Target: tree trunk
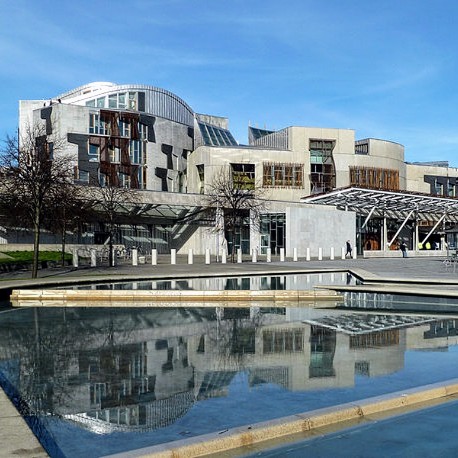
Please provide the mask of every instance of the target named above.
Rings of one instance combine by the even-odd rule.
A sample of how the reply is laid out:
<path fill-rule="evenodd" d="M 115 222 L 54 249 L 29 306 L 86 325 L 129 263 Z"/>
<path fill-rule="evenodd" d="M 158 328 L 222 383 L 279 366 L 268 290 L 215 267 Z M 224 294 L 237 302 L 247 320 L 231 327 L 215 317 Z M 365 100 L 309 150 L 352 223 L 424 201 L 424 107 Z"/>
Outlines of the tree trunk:
<path fill-rule="evenodd" d="M 40 237 L 40 217 L 38 213 L 35 217 L 34 226 L 34 248 L 33 252 L 32 273 L 32 278 L 37 278 L 38 274 L 39 253 Z"/>
<path fill-rule="evenodd" d="M 109 267 L 113 267 L 114 266 L 113 257 L 113 232 L 112 228 L 110 228 L 109 239 L 109 252 L 108 257 L 109 263 Z"/>
<path fill-rule="evenodd" d="M 64 222 L 62 229 L 62 234 L 61 257 L 61 262 L 63 268 L 65 265 L 65 256 L 66 238 L 66 226 Z"/>

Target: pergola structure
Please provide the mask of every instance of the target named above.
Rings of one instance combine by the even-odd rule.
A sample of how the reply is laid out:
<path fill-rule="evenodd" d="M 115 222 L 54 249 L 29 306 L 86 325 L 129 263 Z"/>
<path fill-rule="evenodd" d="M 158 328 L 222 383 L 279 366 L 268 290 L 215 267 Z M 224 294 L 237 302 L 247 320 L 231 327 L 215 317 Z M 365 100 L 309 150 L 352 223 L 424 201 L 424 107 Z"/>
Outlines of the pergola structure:
<path fill-rule="evenodd" d="M 301 199 L 301 203 L 335 206 L 338 210 L 351 211 L 366 218 L 359 229 L 363 229 L 371 218 L 379 218 L 383 220 L 382 243 L 383 249 L 389 248 L 393 243 L 403 228 L 409 220 L 415 221 L 414 247 L 424 243 L 431 236 L 442 223 L 441 229 L 445 227 L 446 223 L 458 223 L 458 198 L 446 197 L 403 191 L 391 191 L 350 187 L 335 190 L 327 193 L 309 196 Z M 389 219 L 402 222 L 395 233 L 388 241 L 387 232 L 387 223 Z M 433 226 L 422 240 L 419 240 L 418 226 L 420 221 L 426 221 Z"/>

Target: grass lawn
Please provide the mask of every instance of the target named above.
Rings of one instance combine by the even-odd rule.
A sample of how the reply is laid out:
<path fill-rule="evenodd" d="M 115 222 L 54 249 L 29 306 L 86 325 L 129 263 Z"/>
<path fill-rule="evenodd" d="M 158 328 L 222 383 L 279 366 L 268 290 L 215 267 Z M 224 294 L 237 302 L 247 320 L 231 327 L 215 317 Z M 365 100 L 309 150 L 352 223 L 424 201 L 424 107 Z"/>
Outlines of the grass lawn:
<path fill-rule="evenodd" d="M 25 264 L 32 263 L 33 257 L 33 251 L 7 251 L 9 252 L 0 253 L 0 264 L 6 264 L 23 263 Z M 61 258 L 61 252 L 53 251 L 41 251 L 39 254 L 39 261 L 53 261 L 60 264 Z M 72 259 L 72 255 L 66 252 L 65 257 L 66 261 L 70 261 Z"/>

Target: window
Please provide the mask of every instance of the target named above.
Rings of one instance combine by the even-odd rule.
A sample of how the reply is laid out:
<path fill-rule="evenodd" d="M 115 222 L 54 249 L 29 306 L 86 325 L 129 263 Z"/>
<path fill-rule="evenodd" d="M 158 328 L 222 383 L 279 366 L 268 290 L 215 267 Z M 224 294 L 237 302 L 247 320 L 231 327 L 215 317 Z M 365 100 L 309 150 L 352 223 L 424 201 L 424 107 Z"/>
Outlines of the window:
<path fill-rule="evenodd" d="M 365 141 L 355 142 L 355 154 L 368 155 L 369 153 L 369 143 Z"/>
<path fill-rule="evenodd" d="M 101 187 L 102 187 L 106 186 L 107 180 L 108 182 L 106 174 L 99 171 L 98 178 L 99 183 Z"/>
<path fill-rule="evenodd" d="M 90 113 L 89 116 L 89 133 L 102 135 L 106 135 L 107 133 L 107 129 L 106 124 L 105 122 L 101 120 L 99 113 Z"/>
<path fill-rule="evenodd" d="M 263 187 L 274 187 L 297 188 L 303 188 L 303 164 L 274 163 L 263 163 Z"/>
<path fill-rule="evenodd" d="M 108 97 L 108 108 L 118 109 L 122 110 L 124 109 L 137 110 L 137 102 L 138 98 L 136 92 L 130 92 L 126 93 L 125 92 L 121 93 L 110 94 Z"/>
<path fill-rule="evenodd" d="M 128 108 L 132 110 L 136 110 L 137 106 L 137 93 L 135 92 L 129 92 L 128 95 Z"/>
<path fill-rule="evenodd" d="M 116 109 L 118 107 L 117 98 L 117 94 L 110 94 L 108 97 L 108 108 L 112 108 Z"/>
<path fill-rule="evenodd" d="M 123 137 L 130 137 L 131 129 L 130 122 L 127 120 L 120 120 L 119 123 L 119 135 Z"/>
<path fill-rule="evenodd" d="M 102 98 L 98 98 L 97 101 L 96 106 L 99 108 L 104 108 L 105 106 L 105 97 L 100 97 Z"/>
<path fill-rule="evenodd" d="M 234 185 L 239 189 L 248 189 L 250 190 L 255 188 L 255 168 L 254 164 L 231 164 L 232 172 L 232 176 Z"/>
<path fill-rule="evenodd" d="M 78 179 L 83 182 L 89 182 L 89 172 L 87 171 L 82 170 L 78 170 Z"/>
<path fill-rule="evenodd" d="M 118 108 L 121 109 L 125 109 L 126 107 L 126 94 L 124 93 L 119 93 L 118 96 Z"/>
<path fill-rule="evenodd" d="M 350 186 L 355 186 L 373 189 L 399 190 L 399 172 L 396 170 L 372 167 L 354 166 L 349 167 L 350 179 Z"/>
<path fill-rule="evenodd" d="M 89 150 L 88 152 L 90 161 L 94 159 L 97 160 L 99 160 L 99 156 L 100 148 L 98 145 L 94 145 L 91 143 L 89 143 Z"/>
<path fill-rule="evenodd" d="M 86 104 L 87 107 L 94 107 L 94 109 L 96 105 L 95 102 L 97 101 L 93 100 L 89 100 L 91 101 L 87 101 Z"/>
<path fill-rule="evenodd" d="M 120 161 L 121 154 L 120 153 L 120 148 L 118 147 L 110 147 L 108 151 L 109 151 L 109 159 L 111 163 L 119 163 Z"/>
<path fill-rule="evenodd" d="M 199 164 L 198 166 L 197 164 L 197 168 L 199 179 L 199 192 L 200 194 L 204 194 L 204 181 L 205 177 L 204 172 L 204 166 L 203 164 Z"/>
<path fill-rule="evenodd" d="M 434 187 L 434 191 L 435 195 L 443 195 L 443 187 L 442 183 L 441 183 L 437 180 L 435 180 Z"/>
<path fill-rule="evenodd" d="M 315 194 L 329 191 L 335 188 L 335 168 L 332 153 L 335 146 L 335 140 L 310 139 L 309 143 L 309 147 L 311 170 L 310 180 L 311 188 L 311 194 Z"/>
<path fill-rule="evenodd" d="M 139 137 L 141 140 L 146 141 L 147 139 L 147 126 L 141 123 L 138 123 L 138 129 Z"/>
<path fill-rule="evenodd" d="M 141 162 L 142 157 L 141 152 L 141 147 L 144 143 L 137 140 L 131 140 L 130 143 L 129 156 L 132 164 L 140 164 Z"/>
<path fill-rule="evenodd" d="M 455 197 L 456 195 L 456 190 L 454 182 L 448 181 L 448 194 L 446 194 L 450 197 Z"/>
<path fill-rule="evenodd" d="M 119 173 L 119 184 L 121 187 L 130 188 L 131 184 L 131 180 L 129 175 L 123 173 Z"/>

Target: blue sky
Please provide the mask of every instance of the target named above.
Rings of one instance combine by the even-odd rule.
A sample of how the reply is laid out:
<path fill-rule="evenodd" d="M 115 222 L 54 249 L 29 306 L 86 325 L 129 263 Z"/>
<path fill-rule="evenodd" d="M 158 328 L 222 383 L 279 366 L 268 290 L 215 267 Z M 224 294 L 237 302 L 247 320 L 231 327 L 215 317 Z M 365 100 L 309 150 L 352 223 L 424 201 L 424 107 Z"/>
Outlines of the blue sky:
<path fill-rule="evenodd" d="M 19 99 L 48 99 L 75 87 L 94 81 L 147 84 L 167 89 L 182 98 L 197 112 L 229 117 L 231 131 L 239 142 L 247 143 L 247 125 L 277 129 L 293 125 L 355 129 L 356 139 L 370 137 L 391 140 L 405 145 L 405 161 L 448 160 L 452 166 L 458 166 L 456 155 L 458 148 L 458 92 L 456 88 L 458 69 L 458 2 L 454 0 L 263 0 L 91 0 L 0 0 L 0 85 L 2 92 L 0 116 L 0 139 L 16 131 Z"/>

